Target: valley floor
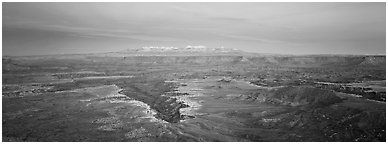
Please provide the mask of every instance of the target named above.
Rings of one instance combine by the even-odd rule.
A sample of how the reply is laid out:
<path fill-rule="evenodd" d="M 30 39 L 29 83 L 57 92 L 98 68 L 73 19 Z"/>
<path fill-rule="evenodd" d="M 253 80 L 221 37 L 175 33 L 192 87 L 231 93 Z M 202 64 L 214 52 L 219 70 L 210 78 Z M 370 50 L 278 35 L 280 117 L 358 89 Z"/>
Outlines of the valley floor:
<path fill-rule="evenodd" d="M 3 61 L 2 98 L 2 141 L 74 141 L 103 142 L 146 141 L 192 141 L 271 142 L 278 141 L 282 142 L 299 141 L 307 142 L 360 141 L 386 141 L 385 67 L 380 65 L 370 66 L 352 66 L 365 59 L 351 57 L 350 59 L 338 58 L 329 61 L 342 61 L 337 63 L 320 62 L 318 66 L 309 59 L 305 62 L 293 62 L 291 58 L 243 58 L 239 56 L 229 56 L 220 60 L 212 57 L 189 57 L 168 57 L 102 58 L 91 57 L 84 60 L 11 60 Z M 287 64 L 259 63 L 266 60 Z M 342 66 L 332 66 L 334 64 Z"/>
<path fill-rule="evenodd" d="M 178 102 L 188 106 L 181 108 L 177 108 L 182 116 L 178 117 L 179 121 L 169 122 L 162 118 L 157 116 L 157 107 L 149 106 L 155 103 L 142 100 L 127 94 L 121 88 L 115 84 L 89 87 L 37 94 L 27 94 L 17 97 L 3 96 L 3 141 L 381 141 L 385 139 L 382 125 L 365 132 L 347 134 L 349 129 L 356 129 L 360 131 L 366 131 L 365 127 L 369 126 L 368 119 L 362 118 L 366 113 L 370 118 L 375 118 L 374 113 L 385 112 L 385 103 L 370 101 L 343 93 L 336 93 L 344 101 L 310 111 L 303 106 L 293 106 L 267 103 L 265 95 L 283 87 L 265 87 L 253 85 L 246 81 L 233 79 L 220 76 L 215 76 L 202 79 L 176 79 L 159 83 L 163 85 L 168 84 L 175 86 L 159 96 L 168 98 L 160 103 L 173 105 Z M 329 119 L 342 119 L 343 123 L 338 125 L 338 121 L 333 121 Z M 131 83 L 132 77 L 124 77 L 125 81 Z M 328 116 L 339 112 L 336 110 L 347 110 L 334 116 Z M 132 94 L 143 93 L 131 88 Z M 345 129 L 339 129 L 337 125 L 345 126 L 342 124 L 346 122 Z M 173 99 L 177 99 L 175 103 L 167 103 Z M 255 95 L 258 91 L 264 94 Z M 318 124 L 327 123 L 322 126 Z M 347 111 L 357 111 L 349 113 Z M 312 117 L 308 119 L 302 117 Z M 371 136 L 369 132 L 374 132 Z"/>

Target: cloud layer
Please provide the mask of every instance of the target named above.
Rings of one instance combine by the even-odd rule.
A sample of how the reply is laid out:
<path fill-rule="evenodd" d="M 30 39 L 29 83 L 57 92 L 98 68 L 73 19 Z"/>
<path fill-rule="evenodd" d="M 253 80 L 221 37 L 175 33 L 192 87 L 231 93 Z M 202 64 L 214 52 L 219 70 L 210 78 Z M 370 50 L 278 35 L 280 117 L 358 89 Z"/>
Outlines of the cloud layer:
<path fill-rule="evenodd" d="M 385 3 L 3 3 L 3 55 L 20 55 L 43 54 L 101 52 L 114 51 L 153 45 L 181 47 L 187 45 L 206 45 L 210 47 L 217 47 L 221 46 L 240 49 L 255 52 L 293 54 L 385 54 Z"/>

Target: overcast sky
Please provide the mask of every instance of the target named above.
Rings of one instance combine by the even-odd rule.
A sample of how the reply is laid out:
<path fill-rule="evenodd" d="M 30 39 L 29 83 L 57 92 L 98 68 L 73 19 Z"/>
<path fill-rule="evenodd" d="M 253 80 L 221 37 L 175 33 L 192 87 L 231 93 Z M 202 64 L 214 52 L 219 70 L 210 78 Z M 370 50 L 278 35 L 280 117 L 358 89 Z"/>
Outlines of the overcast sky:
<path fill-rule="evenodd" d="M 188 45 L 204 45 L 210 47 L 216 47 L 237 48 L 242 50 L 263 53 L 300 54 L 385 54 L 386 18 L 385 3 L 350 3 L 345 3 L 3 3 L 3 55 L 29 55 L 75 53 L 106 52 L 137 48 L 144 46 L 169 46 L 184 47 Z"/>

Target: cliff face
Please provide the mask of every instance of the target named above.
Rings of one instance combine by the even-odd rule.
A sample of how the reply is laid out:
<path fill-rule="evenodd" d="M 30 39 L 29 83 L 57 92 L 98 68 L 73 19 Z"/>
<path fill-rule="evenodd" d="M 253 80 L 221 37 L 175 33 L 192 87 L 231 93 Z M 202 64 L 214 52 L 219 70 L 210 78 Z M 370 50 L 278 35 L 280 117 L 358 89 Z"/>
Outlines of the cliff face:
<path fill-rule="evenodd" d="M 163 80 L 146 77 L 142 77 L 138 78 L 133 78 L 130 83 L 125 81 L 116 84 L 124 90 L 120 92 L 134 99 L 145 103 L 149 105 L 151 109 L 155 110 L 157 112 L 156 117 L 163 120 L 168 122 L 173 123 L 179 122 L 183 118 L 179 110 L 181 108 L 187 107 L 188 106 L 179 102 L 174 98 L 167 97 L 162 95 L 166 92 L 171 91 L 175 86 L 168 84 L 164 83 Z"/>

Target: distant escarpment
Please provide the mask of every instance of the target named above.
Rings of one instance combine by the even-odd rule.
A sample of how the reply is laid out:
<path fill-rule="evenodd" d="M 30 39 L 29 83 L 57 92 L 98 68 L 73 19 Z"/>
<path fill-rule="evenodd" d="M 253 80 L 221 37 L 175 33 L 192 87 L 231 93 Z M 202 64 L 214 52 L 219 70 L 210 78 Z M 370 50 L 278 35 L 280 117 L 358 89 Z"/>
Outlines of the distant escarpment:
<path fill-rule="evenodd" d="M 247 59 L 252 63 L 267 64 L 286 66 L 327 66 L 332 67 L 363 66 L 385 66 L 385 61 L 386 57 L 384 56 L 351 56 L 329 55 L 321 55 L 313 56 L 308 55 L 304 56 L 261 56 L 251 57 Z"/>
<path fill-rule="evenodd" d="M 385 65 L 386 61 L 386 60 L 385 56 L 367 56 L 369 57 L 364 57 L 364 60 L 359 64 L 364 66 L 373 65 Z"/>
<path fill-rule="evenodd" d="M 167 64 L 242 64 L 267 65 L 275 66 L 298 67 L 317 67 L 321 66 L 332 67 L 365 67 L 374 66 L 385 67 L 385 56 L 334 56 L 330 55 L 314 56 L 295 56 L 273 55 L 256 55 L 245 53 L 239 53 L 235 54 L 229 53 L 224 53 L 221 55 L 214 55 L 211 53 L 198 53 L 194 55 L 127 55 L 123 55 L 119 56 L 115 55 L 99 56 L 87 56 L 85 60 L 90 60 L 94 62 L 107 63 L 105 62 L 124 64 L 150 64 L 154 65 Z"/>
<path fill-rule="evenodd" d="M 163 65 L 170 64 L 175 65 L 184 64 L 204 64 L 208 65 L 227 64 L 248 64 L 260 66 L 269 66 L 302 67 L 318 67 L 322 66 L 329 67 L 342 67 L 346 68 L 361 67 L 385 67 L 386 55 L 301 55 L 297 56 L 293 55 L 284 55 L 268 54 L 250 53 L 235 49 L 191 47 L 184 48 L 164 47 L 158 48 L 153 47 L 149 48 L 137 49 L 118 52 L 79 54 L 47 55 L 41 56 L 8 57 L 3 58 L 3 64 L 6 67 L 15 67 L 14 61 L 18 62 L 18 67 L 35 62 L 42 62 L 46 65 L 58 65 L 59 63 L 68 64 L 76 64 L 81 62 L 85 63 L 111 64 L 116 65 L 131 65 L 135 64 L 142 65 Z"/>
<path fill-rule="evenodd" d="M 275 104 L 279 104 L 293 106 L 305 106 L 318 107 L 327 106 L 331 104 L 340 102 L 342 101 L 334 92 L 317 88 L 307 87 L 299 87 L 290 86 L 278 89 L 267 95 L 267 96 L 264 101 Z"/>

